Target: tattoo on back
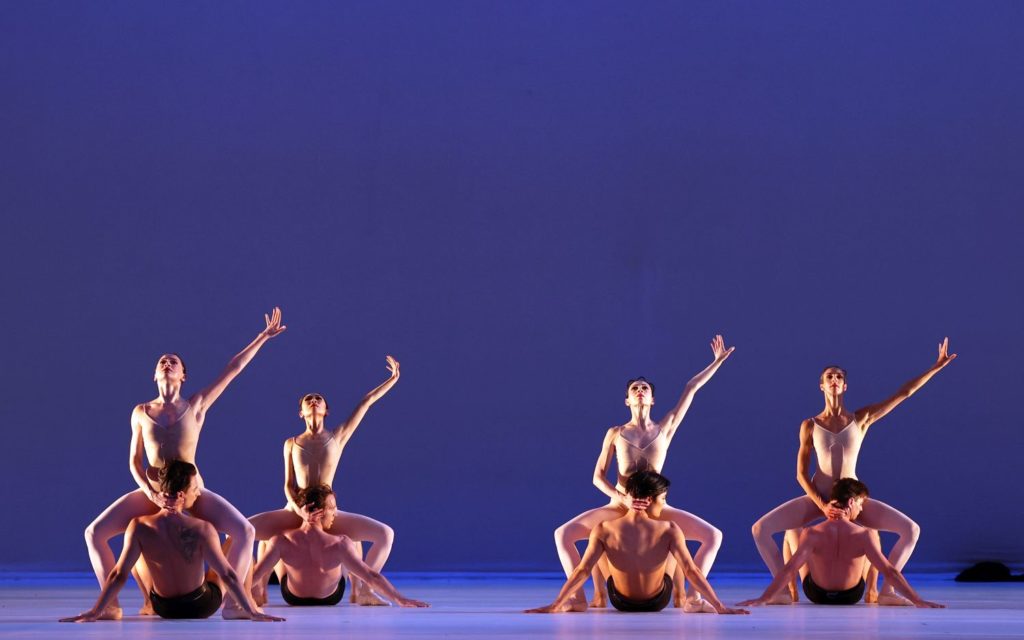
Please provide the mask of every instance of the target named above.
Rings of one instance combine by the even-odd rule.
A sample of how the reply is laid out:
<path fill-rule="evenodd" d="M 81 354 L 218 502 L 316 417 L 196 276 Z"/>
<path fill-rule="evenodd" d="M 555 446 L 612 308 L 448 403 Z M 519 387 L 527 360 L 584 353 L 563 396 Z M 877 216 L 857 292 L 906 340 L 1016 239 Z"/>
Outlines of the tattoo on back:
<path fill-rule="evenodd" d="M 179 550 L 188 562 L 192 561 L 199 544 L 199 535 L 195 528 L 183 527 L 179 529 L 179 534 L 178 538 L 180 543 Z"/>

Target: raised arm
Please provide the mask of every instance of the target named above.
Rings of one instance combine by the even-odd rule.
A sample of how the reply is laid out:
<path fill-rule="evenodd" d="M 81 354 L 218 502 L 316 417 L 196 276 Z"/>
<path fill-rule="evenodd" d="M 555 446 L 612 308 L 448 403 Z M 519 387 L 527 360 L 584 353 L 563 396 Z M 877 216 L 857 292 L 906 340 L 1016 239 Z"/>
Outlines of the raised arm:
<path fill-rule="evenodd" d="M 362 580 L 370 586 L 372 590 L 402 607 L 429 607 L 429 603 L 404 597 L 385 577 L 370 567 L 355 553 L 350 549 L 350 545 L 341 540 L 337 547 L 342 563 L 351 574 Z"/>
<path fill-rule="evenodd" d="M 955 359 L 957 355 L 948 353 L 948 336 L 938 346 L 938 356 L 936 362 L 923 373 L 904 384 L 893 396 L 882 402 L 865 407 L 857 411 L 855 415 L 862 429 L 867 429 L 870 425 L 884 417 L 897 406 L 907 399 L 928 382 L 932 377 Z"/>
<path fill-rule="evenodd" d="M 204 413 L 213 405 L 227 387 L 249 363 L 264 344 L 270 339 L 285 331 L 286 327 L 281 324 L 281 308 L 275 307 L 270 315 L 265 315 L 266 326 L 248 346 L 231 359 L 226 367 L 214 382 L 198 392 L 189 400 L 197 413 Z"/>
<path fill-rule="evenodd" d="M 700 595 L 704 597 L 719 614 L 746 614 L 750 612 L 741 609 L 732 609 L 724 605 L 719 599 L 711 586 L 694 562 L 685 544 L 685 537 L 679 527 L 672 523 L 670 531 L 670 552 Z"/>
<path fill-rule="evenodd" d="M 616 487 L 607 479 L 607 474 L 615 454 L 614 441 L 619 430 L 618 426 L 609 429 L 603 442 L 602 449 L 595 466 L 593 478 L 593 484 L 604 494 L 626 508 L 630 508 L 630 501 L 627 496 L 617 491 Z"/>
<path fill-rule="evenodd" d="M 808 562 L 813 551 L 814 544 L 809 531 L 805 530 L 800 534 L 800 541 L 796 550 L 793 555 L 783 568 L 774 578 L 759 598 L 738 603 L 738 606 L 758 606 L 770 603 L 774 596 L 787 587 L 802 566 Z"/>
<path fill-rule="evenodd" d="M 399 362 L 391 356 L 386 355 L 387 368 L 391 374 L 387 380 L 366 394 L 346 421 L 340 425 L 333 436 L 342 447 L 347 443 L 371 406 L 386 394 L 397 382 L 400 376 Z"/>
<path fill-rule="evenodd" d="M 74 617 L 60 619 L 60 622 L 91 622 L 97 620 L 102 613 L 117 595 L 125 583 L 141 553 L 141 548 L 136 535 L 137 521 L 133 519 L 126 528 L 122 552 L 118 562 L 108 575 L 101 591 L 99 598 L 91 609 Z"/>
<path fill-rule="evenodd" d="M 923 600 L 909 584 L 898 569 L 893 566 L 882 552 L 877 537 L 865 531 L 863 536 L 864 542 L 864 553 L 869 562 L 884 576 L 886 580 L 892 583 L 897 591 L 906 597 L 918 608 L 944 608 L 944 605 Z"/>
<path fill-rule="evenodd" d="M 205 522 L 201 528 L 201 541 L 204 560 L 221 578 L 225 586 L 238 605 L 247 613 L 252 621 L 283 621 L 283 618 L 266 615 L 256 610 L 238 577 L 222 552 L 220 540 L 214 527 Z"/>
<path fill-rule="evenodd" d="M 827 497 L 821 495 L 813 484 L 810 471 L 811 455 L 814 449 L 813 442 L 813 436 L 814 422 L 810 418 L 802 422 L 800 427 L 799 446 L 797 461 L 797 481 L 804 490 L 807 496 L 827 515 L 829 511 Z"/>
<path fill-rule="evenodd" d="M 563 613 L 566 605 L 574 593 L 581 588 L 606 550 L 601 534 L 603 527 L 603 523 L 597 525 L 591 532 L 586 550 L 580 562 L 564 584 L 554 602 L 546 606 L 528 610 L 525 613 Z"/>
<path fill-rule="evenodd" d="M 664 419 L 663 427 L 666 431 L 666 438 L 671 439 L 685 416 L 697 391 L 709 381 L 723 363 L 734 351 L 735 347 L 726 348 L 723 337 L 717 334 L 710 344 L 714 357 L 713 361 L 687 383 L 677 404 Z"/>

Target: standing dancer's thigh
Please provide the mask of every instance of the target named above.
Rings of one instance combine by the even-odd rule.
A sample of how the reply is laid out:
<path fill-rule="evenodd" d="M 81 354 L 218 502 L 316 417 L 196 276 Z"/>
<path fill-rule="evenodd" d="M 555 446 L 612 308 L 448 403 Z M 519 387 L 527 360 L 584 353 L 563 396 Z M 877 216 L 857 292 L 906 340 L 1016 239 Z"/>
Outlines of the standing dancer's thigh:
<path fill-rule="evenodd" d="M 857 523 L 872 529 L 896 533 L 899 537 L 889 555 L 889 560 L 897 569 L 902 570 L 915 547 L 920 534 L 920 527 L 913 520 L 903 513 L 887 504 L 872 498 L 865 501 L 863 510 L 857 519 Z"/>
<path fill-rule="evenodd" d="M 91 522 L 85 530 L 85 537 L 92 565 L 101 586 L 116 563 L 108 542 L 112 538 L 124 532 L 131 520 L 137 517 L 154 514 L 159 511 L 156 505 L 148 499 L 140 488 L 120 497 Z"/>

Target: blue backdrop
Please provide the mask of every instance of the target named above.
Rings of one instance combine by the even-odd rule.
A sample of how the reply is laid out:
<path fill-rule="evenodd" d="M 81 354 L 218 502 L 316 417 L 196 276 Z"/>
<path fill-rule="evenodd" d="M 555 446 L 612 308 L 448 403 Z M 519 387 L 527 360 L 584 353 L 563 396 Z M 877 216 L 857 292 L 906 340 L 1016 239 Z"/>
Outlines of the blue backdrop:
<path fill-rule="evenodd" d="M 688 378 L 711 361 L 707 342 L 718 331 L 738 350 L 697 398 L 669 453 L 670 500 L 725 530 L 718 567 L 761 567 L 748 529 L 757 516 L 801 491 L 794 480 L 798 424 L 822 408 L 816 375 L 829 362 L 848 367 L 853 408 L 881 399 L 931 364 L 944 334 L 961 358 L 868 434 L 858 470 L 875 495 L 913 516 L 924 531 L 909 568 L 987 558 L 1018 561 L 1024 548 L 1014 505 L 1019 503 L 1021 328 L 1024 66 L 1019 44 L 1024 7 L 1016 3 L 647 3 L 441 2 L 4 3 L 0 9 L 0 167 L 2 322 L 0 419 L 7 435 L 0 566 L 87 568 L 81 530 L 108 503 L 134 486 L 127 467 L 131 408 L 156 395 L 151 373 L 160 352 L 178 351 L 189 365 L 188 391 L 206 384 L 262 327 L 262 313 L 280 304 L 289 330 L 265 348 L 209 414 L 197 457 L 207 483 L 249 515 L 283 504 L 281 442 L 302 430 L 296 402 L 303 391 L 323 391 L 340 421 L 364 393 L 385 378 L 385 352 L 402 360 L 402 381 L 371 412 L 345 452 L 336 481 L 340 506 L 384 520 L 398 531 L 391 569 L 558 569 L 551 530 L 576 513 L 604 503 L 589 479 L 606 428 L 629 418 L 622 403 L 626 378 L 642 373 L 657 382 L 656 416 L 673 404 Z"/>

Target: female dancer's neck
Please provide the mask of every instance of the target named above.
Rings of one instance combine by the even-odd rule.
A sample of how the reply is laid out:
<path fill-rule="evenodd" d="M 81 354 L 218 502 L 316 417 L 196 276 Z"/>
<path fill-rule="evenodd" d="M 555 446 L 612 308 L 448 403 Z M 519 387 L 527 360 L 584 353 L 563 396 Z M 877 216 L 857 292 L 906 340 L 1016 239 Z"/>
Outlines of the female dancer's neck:
<path fill-rule="evenodd" d="M 166 403 L 170 402 L 172 403 L 180 399 L 180 385 L 164 382 L 157 382 L 159 396 L 162 401 Z"/>

